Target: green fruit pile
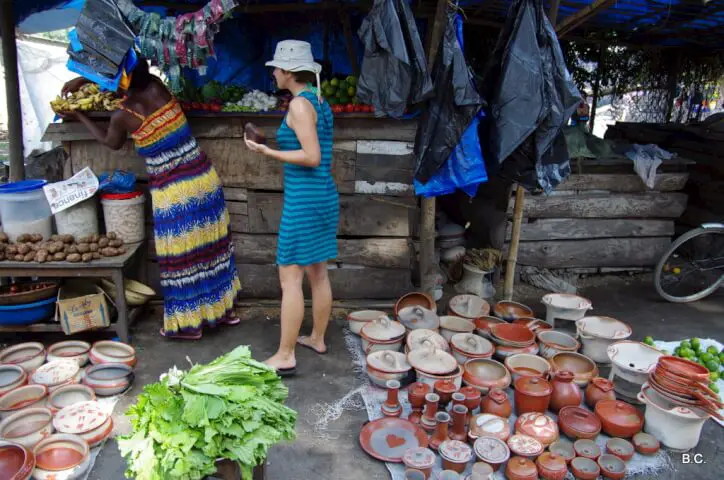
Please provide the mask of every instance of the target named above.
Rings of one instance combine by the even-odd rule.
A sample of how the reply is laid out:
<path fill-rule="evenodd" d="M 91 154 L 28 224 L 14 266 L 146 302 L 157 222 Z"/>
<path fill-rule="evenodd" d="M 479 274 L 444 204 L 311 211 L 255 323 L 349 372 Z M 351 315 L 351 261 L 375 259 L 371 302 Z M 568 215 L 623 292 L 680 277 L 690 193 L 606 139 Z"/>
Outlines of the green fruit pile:
<path fill-rule="evenodd" d="M 710 371 L 709 375 L 710 383 L 709 388 L 716 393 L 720 393 L 716 383 L 719 379 L 724 377 L 724 349 L 718 351 L 716 347 L 712 346 L 704 349 L 701 344 L 701 340 L 697 338 L 693 338 L 684 340 L 677 346 L 673 353 L 674 356 L 686 359 L 697 363 L 705 367 Z M 643 340 L 646 345 L 654 346 L 654 341 L 652 337 L 648 336 Z"/>
<path fill-rule="evenodd" d="M 338 105 L 355 104 L 359 103 L 356 98 L 358 81 L 357 77 L 350 75 L 343 79 L 337 78 L 336 77 L 322 82 L 321 87 L 323 97 L 333 106 Z"/>

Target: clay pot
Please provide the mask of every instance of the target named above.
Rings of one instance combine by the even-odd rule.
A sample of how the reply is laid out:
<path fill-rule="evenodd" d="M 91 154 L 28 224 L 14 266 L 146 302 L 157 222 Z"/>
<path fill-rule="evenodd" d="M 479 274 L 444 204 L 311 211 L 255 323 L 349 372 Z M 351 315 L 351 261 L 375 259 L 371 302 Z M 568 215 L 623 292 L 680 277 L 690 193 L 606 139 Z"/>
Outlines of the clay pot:
<path fill-rule="evenodd" d="M 628 462 L 633 456 L 635 452 L 634 445 L 630 442 L 624 439 L 618 438 L 610 438 L 606 443 L 606 452 L 619 458 L 625 462 Z"/>
<path fill-rule="evenodd" d="M 421 420 L 422 410 L 425 404 L 425 395 L 431 391 L 429 385 L 419 382 L 414 382 L 408 389 L 408 399 L 413 410 L 408 419 L 410 421 L 415 424 L 419 424 Z"/>
<path fill-rule="evenodd" d="M 593 460 L 583 457 L 577 457 L 571 461 L 571 469 L 574 475 L 577 480 L 597 480 L 601 471 L 597 463 Z"/>
<path fill-rule="evenodd" d="M 616 400 L 604 400 L 597 403 L 595 409 L 596 416 L 601 420 L 602 430 L 611 437 L 629 438 L 641 431 L 644 423 L 644 416 L 633 406 L 624 402 Z"/>
<path fill-rule="evenodd" d="M 559 439 L 559 431 L 558 427 L 553 419 L 542 413 L 536 412 L 530 412 L 520 415 L 515 424 L 515 432 L 532 437 L 539 441 L 545 447 Z"/>
<path fill-rule="evenodd" d="M 481 405 L 482 395 L 479 390 L 473 387 L 463 387 L 458 391 L 465 396 L 465 400 L 464 404 L 468 409 L 468 421 L 472 416 L 474 411 L 478 409 Z"/>
<path fill-rule="evenodd" d="M 452 440 L 464 442 L 467 440 L 466 422 L 467 418 L 468 410 L 464 405 L 455 405 L 452 410 L 452 427 L 449 436 Z"/>
<path fill-rule="evenodd" d="M 390 320 L 388 317 L 382 317 L 366 323 L 361 329 L 360 334 L 362 341 L 362 347 L 366 354 L 369 354 L 378 351 L 384 350 L 399 351 L 404 340 L 405 331 L 405 327 L 398 322 Z M 94 358 L 91 354 L 91 362 Z"/>
<path fill-rule="evenodd" d="M 571 371 L 574 375 L 574 382 L 582 388 L 586 388 L 592 378 L 598 376 L 598 368 L 594 362 L 589 358 L 581 354 L 570 352 L 555 354 L 549 361 L 552 367 L 553 372 L 564 371 Z"/>
<path fill-rule="evenodd" d="M 475 329 L 474 323 L 470 320 L 454 316 L 440 316 L 440 333 L 449 343 L 456 334 L 471 334 Z"/>
<path fill-rule="evenodd" d="M 463 365 L 469 360 L 479 358 L 489 358 L 493 355 L 495 348 L 493 344 L 488 340 L 472 333 L 461 333 L 453 335 L 451 339 L 450 344 L 453 355 L 459 364 Z"/>
<path fill-rule="evenodd" d="M 593 460 L 597 460 L 601 455 L 601 448 L 592 440 L 583 439 L 577 440 L 574 444 L 574 449 L 576 453 L 579 457 L 584 457 Z"/>
<path fill-rule="evenodd" d="M 404 325 L 408 331 L 412 331 L 420 329 L 438 331 L 440 324 L 437 314 L 421 306 L 412 306 L 401 309 L 400 311 L 397 320 Z"/>
<path fill-rule="evenodd" d="M 434 387 L 435 383 L 439 380 L 453 380 L 458 386 L 457 376 L 463 377 L 458 364 L 452 355 L 440 349 L 434 348 L 422 348 L 410 351 L 407 357 L 410 364 L 416 371 L 418 381 L 426 383 Z"/>
<path fill-rule="evenodd" d="M 386 316 L 385 312 L 376 310 L 364 310 L 352 312 L 347 316 L 348 326 L 351 332 L 359 336 L 363 326 L 370 322 Z"/>
<path fill-rule="evenodd" d="M 544 359 L 536 355 L 526 354 L 517 354 L 506 358 L 504 364 L 511 373 L 513 381 L 522 376 L 533 376 L 543 378 L 547 378 L 551 368 L 550 364 Z"/>
<path fill-rule="evenodd" d="M 436 313 L 437 307 L 435 301 L 427 294 L 420 292 L 411 292 L 398 299 L 394 307 L 394 316 L 397 317 L 402 309 L 411 306 L 421 306 Z"/>
<path fill-rule="evenodd" d="M 558 418 L 558 424 L 561 432 L 570 438 L 575 439 L 595 439 L 601 431 L 601 423 L 596 415 L 580 407 L 574 406 L 567 406 L 560 410 Z"/>
<path fill-rule="evenodd" d="M 481 412 L 492 414 L 505 418 L 511 417 L 512 411 L 512 406 L 506 393 L 502 389 L 496 388 L 491 390 L 482 402 L 481 407 Z"/>
<path fill-rule="evenodd" d="M 494 357 L 495 359 L 503 362 L 509 357 L 515 355 L 522 354 L 537 355 L 539 351 L 538 344 L 534 342 L 531 345 L 523 347 L 515 347 L 511 346 L 497 345 L 495 350 Z"/>
<path fill-rule="evenodd" d="M 438 333 L 432 330 L 424 329 L 410 331 L 407 335 L 405 352 L 408 353 L 421 348 L 436 348 L 445 351 L 449 351 L 450 347 L 447 341 Z"/>
<path fill-rule="evenodd" d="M 531 330 L 534 334 L 538 334 L 539 332 L 544 331 L 551 330 L 552 326 L 543 320 L 531 317 L 522 317 L 517 319 L 512 322 L 514 324 L 522 325 Z"/>
<path fill-rule="evenodd" d="M 493 306 L 493 311 L 496 316 L 508 322 L 511 322 L 519 318 L 528 317 L 534 317 L 534 312 L 530 307 L 513 301 L 500 301 Z"/>
<path fill-rule="evenodd" d="M 35 464 L 35 457 L 30 449 L 18 443 L 0 439 L 0 473 L 4 479 L 15 480 L 27 480 L 31 477 Z"/>
<path fill-rule="evenodd" d="M 550 383 L 542 378 L 534 377 L 521 377 L 514 383 L 515 389 L 514 397 L 517 415 L 521 415 L 530 412 L 536 412 L 545 413 L 549 406 L 552 390 Z"/>
<path fill-rule="evenodd" d="M 399 417 L 402 412 L 402 407 L 399 402 L 398 392 L 401 385 L 399 381 L 393 380 L 389 380 L 386 385 L 387 391 L 387 398 L 381 407 L 383 415 L 389 417 Z"/>
<path fill-rule="evenodd" d="M 515 324 L 495 324 L 490 327 L 491 338 L 496 344 L 505 346 L 520 347 L 524 347 L 533 344 L 535 341 L 535 336 L 532 331 L 523 325 Z"/>
<path fill-rule="evenodd" d="M 471 475 L 478 475 L 471 480 L 491 480 L 492 476 L 494 472 L 493 468 L 488 464 L 484 462 L 477 462 L 473 464 Z"/>
<path fill-rule="evenodd" d="M 442 460 L 443 469 L 455 471 L 460 474 L 464 473 L 468 463 L 473 457 L 473 450 L 470 446 L 463 442 L 455 440 L 449 440 L 442 443 L 439 448 L 439 453 Z"/>
<path fill-rule="evenodd" d="M 544 330 L 537 333 L 537 337 L 540 347 L 540 353 L 544 358 L 549 359 L 559 353 L 570 352 L 576 353 L 580 347 L 580 343 L 574 338 L 563 332 L 551 330 Z"/>
<path fill-rule="evenodd" d="M 612 382 L 604 378 L 598 377 L 592 379 L 585 391 L 585 401 L 589 408 L 594 409 L 597 403 L 602 400 L 616 400 L 616 395 L 614 391 L 614 386 Z"/>
<path fill-rule="evenodd" d="M 480 414 L 473 417 L 470 423 L 470 428 L 468 432 L 468 438 L 473 444 L 478 438 L 487 437 L 497 438 L 503 441 L 507 441 L 511 434 L 508 419 L 489 414 Z"/>
<path fill-rule="evenodd" d="M 437 423 L 434 433 L 430 438 L 429 447 L 437 452 L 441 444 L 449 439 L 449 426 L 451 419 L 450 415 L 445 412 L 436 412 L 435 419 Z"/>
<path fill-rule="evenodd" d="M 653 455 L 657 453 L 660 448 L 660 444 L 659 440 L 652 435 L 645 433 L 641 432 L 633 436 L 632 440 L 635 450 L 639 453 L 643 455 Z"/>
<path fill-rule="evenodd" d="M 606 454 L 600 456 L 597 461 L 598 464 L 601 470 L 601 474 L 606 478 L 610 480 L 622 480 L 626 474 L 626 466 L 624 461 L 613 455 Z"/>
<path fill-rule="evenodd" d="M 423 414 L 420 422 L 423 429 L 429 433 L 434 431 L 437 424 L 436 415 L 438 408 L 440 397 L 434 393 L 429 393 L 425 395 L 425 405 Z"/>
<path fill-rule="evenodd" d="M 476 334 L 484 338 L 491 339 L 490 328 L 492 325 L 505 323 L 505 321 L 495 317 L 491 316 L 482 316 L 475 319 L 474 322 L 476 330 L 475 331 Z"/>
<path fill-rule="evenodd" d="M 450 314 L 471 320 L 490 314 L 490 306 L 487 301 L 474 295 L 466 294 L 462 294 L 453 297 L 448 304 L 448 310 Z"/>
<path fill-rule="evenodd" d="M 409 373 L 411 367 L 407 361 L 406 354 L 385 350 L 371 353 L 366 357 L 367 371 L 368 376 L 373 384 L 385 389 L 387 380 L 393 380 L 402 381 Z"/>
<path fill-rule="evenodd" d="M 545 452 L 539 456 L 536 462 L 540 476 L 544 480 L 564 480 L 568 472 L 565 458 L 551 452 Z"/>
<path fill-rule="evenodd" d="M 538 480 L 538 470 L 534 462 L 530 459 L 518 456 L 514 456 L 508 461 L 505 472 L 506 477 L 511 480 Z"/>
<path fill-rule="evenodd" d="M 474 451 L 479 461 L 489 464 L 495 472 L 499 469 L 501 465 L 507 461 L 510 457 L 510 450 L 505 441 L 492 437 L 481 437 L 476 440 L 474 444 Z"/>
<path fill-rule="evenodd" d="M 582 398 L 582 393 L 579 387 L 573 382 L 574 376 L 572 372 L 566 371 L 561 371 L 556 373 L 551 382 L 552 390 L 550 408 L 553 412 L 557 412 L 564 407 L 569 406 L 576 406 L 580 405 Z"/>
<path fill-rule="evenodd" d="M 555 442 L 549 446 L 549 451 L 558 455 L 564 458 L 569 465 L 576 455 L 573 444 L 566 440 L 562 440 L 562 439 Z"/>
<path fill-rule="evenodd" d="M 466 362 L 464 368 L 463 379 L 466 385 L 476 388 L 483 394 L 487 394 L 491 388 L 496 388 L 505 389 L 511 384 L 511 377 L 508 371 L 502 363 L 489 359 L 477 359 Z"/>
<path fill-rule="evenodd" d="M 435 463 L 435 454 L 429 448 L 413 448 L 407 451 L 406 451 L 402 458 L 403 464 L 409 469 L 413 469 L 422 472 L 424 476 L 423 478 L 429 478 Z"/>
<path fill-rule="evenodd" d="M 439 395 L 440 399 L 439 403 L 441 407 L 445 407 L 451 402 L 452 398 L 452 394 L 458 390 L 457 386 L 450 380 L 442 380 L 435 382 L 433 392 Z"/>

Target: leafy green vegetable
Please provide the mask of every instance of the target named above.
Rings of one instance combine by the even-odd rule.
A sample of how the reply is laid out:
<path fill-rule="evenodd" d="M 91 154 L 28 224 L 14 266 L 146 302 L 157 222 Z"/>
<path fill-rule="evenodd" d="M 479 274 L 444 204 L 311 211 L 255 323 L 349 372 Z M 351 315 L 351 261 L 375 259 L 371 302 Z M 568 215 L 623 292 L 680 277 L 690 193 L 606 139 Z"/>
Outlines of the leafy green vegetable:
<path fill-rule="evenodd" d="M 168 479 L 197 480 L 216 472 L 215 460 L 223 458 L 238 462 L 242 470 L 242 478 L 251 478 L 253 467 L 265 460 L 269 448 L 277 442 L 295 439 L 296 412 L 283 405 L 289 392 L 273 369 L 252 359 L 248 347 L 241 346 L 206 365 L 196 365 L 186 373 L 173 368 L 156 383 L 146 385 L 136 404 L 130 407 L 127 413 L 131 418 L 133 434 L 118 439 L 119 450 L 128 462 L 127 477 L 139 480 L 164 480 Z"/>

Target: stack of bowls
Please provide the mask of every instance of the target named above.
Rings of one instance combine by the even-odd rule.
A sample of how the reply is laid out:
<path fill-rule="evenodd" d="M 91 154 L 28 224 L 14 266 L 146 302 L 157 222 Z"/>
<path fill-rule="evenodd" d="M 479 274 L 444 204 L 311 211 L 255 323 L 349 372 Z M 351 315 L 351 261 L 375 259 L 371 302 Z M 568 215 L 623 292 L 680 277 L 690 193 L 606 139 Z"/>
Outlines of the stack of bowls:
<path fill-rule="evenodd" d="M 706 367 L 682 358 L 670 356 L 662 356 L 649 376 L 648 382 L 651 388 L 665 398 L 674 403 L 683 407 L 697 407 L 721 419 L 718 412 L 720 408 L 724 407 L 717 394 L 709 389 L 708 384 L 709 373 Z"/>
<path fill-rule="evenodd" d="M 490 332 L 491 340 L 497 345 L 495 355 L 499 360 L 504 361 L 507 357 L 518 354 L 530 354 L 534 355 L 538 353 L 538 346 L 535 341 L 535 334 L 529 329 L 523 325 L 517 324 L 495 324 L 490 326 Z"/>

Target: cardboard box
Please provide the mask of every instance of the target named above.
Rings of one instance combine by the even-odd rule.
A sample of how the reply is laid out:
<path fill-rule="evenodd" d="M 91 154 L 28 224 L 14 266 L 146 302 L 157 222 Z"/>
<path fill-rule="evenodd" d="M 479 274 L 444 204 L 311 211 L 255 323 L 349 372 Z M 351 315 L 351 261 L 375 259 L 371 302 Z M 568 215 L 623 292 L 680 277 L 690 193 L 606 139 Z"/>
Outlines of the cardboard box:
<path fill-rule="evenodd" d="M 93 284 L 74 282 L 66 282 L 59 290 L 56 311 L 56 321 L 60 322 L 62 328 L 65 334 L 69 335 L 84 331 L 110 327 L 111 311 L 104 291 L 98 286 Z"/>

